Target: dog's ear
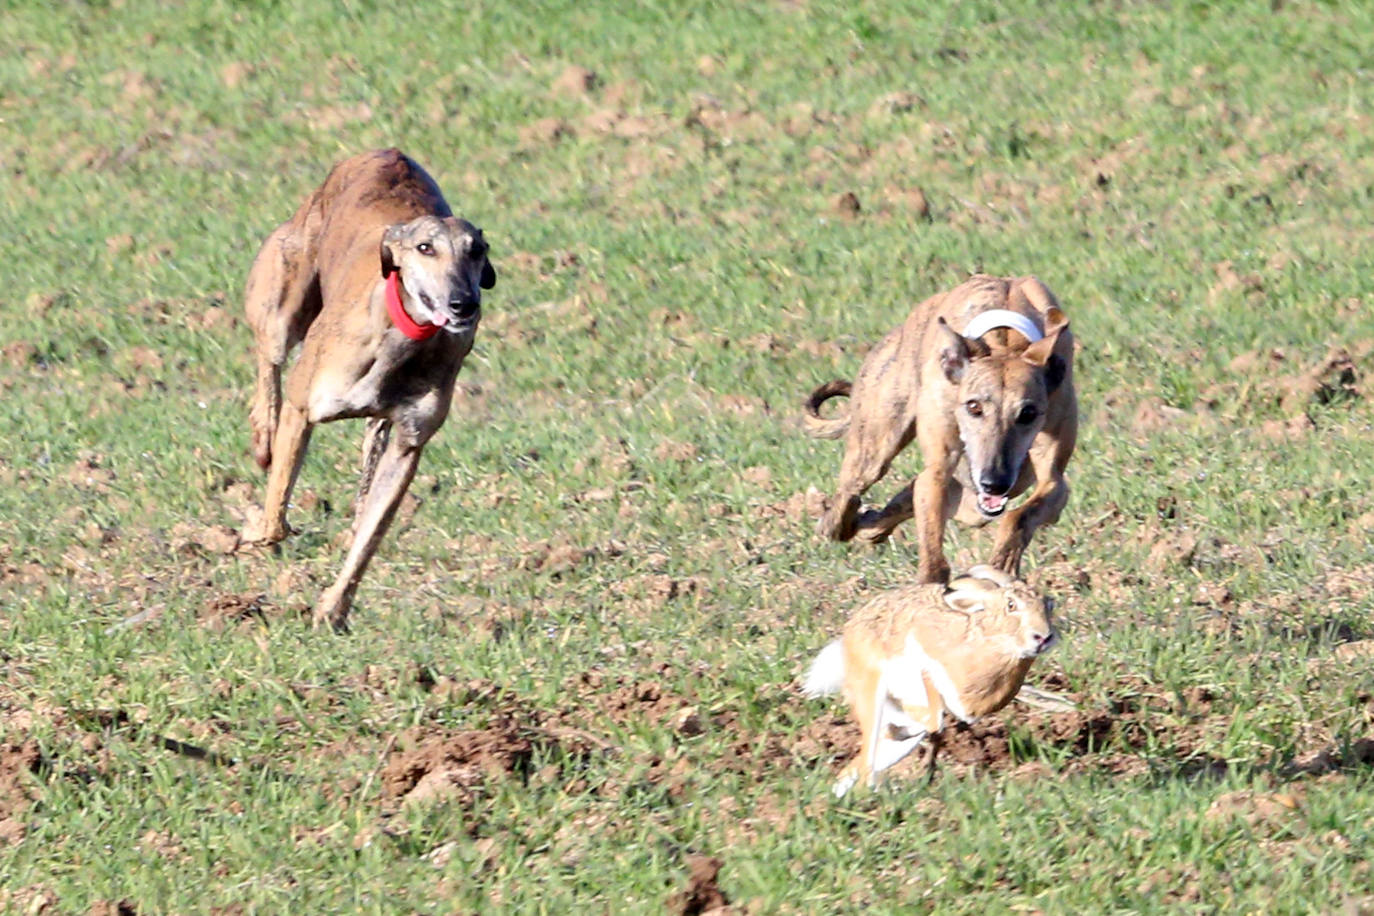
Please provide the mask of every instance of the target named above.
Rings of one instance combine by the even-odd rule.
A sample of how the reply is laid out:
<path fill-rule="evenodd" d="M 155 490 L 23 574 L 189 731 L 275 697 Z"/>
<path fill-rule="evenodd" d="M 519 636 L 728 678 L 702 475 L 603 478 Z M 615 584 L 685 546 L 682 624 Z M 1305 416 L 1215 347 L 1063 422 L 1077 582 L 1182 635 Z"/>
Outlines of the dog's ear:
<path fill-rule="evenodd" d="M 489 259 L 484 259 L 479 282 L 482 289 L 492 289 L 496 283 L 496 273 Z"/>
<path fill-rule="evenodd" d="M 1046 313 L 1045 322 L 1045 334 L 1047 337 L 1056 335 L 1061 331 L 1068 327 L 1069 321 L 1066 315 L 1061 309 L 1051 306 Z"/>
<path fill-rule="evenodd" d="M 970 341 L 951 328 L 942 316 L 937 319 L 938 332 L 942 338 L 939 356 L 941 371 L 952 384 L 958 384 L 971 357 Z"/>
<path fill-rule="evenodd" d="M 387 227 L 382 236 L 379 248 L 381 274 L 384 278 L 398 269 L 394 248 L 401 239 L 402 231 L 402 224 L 396 224 Z"/>
<path fill-rule="evenodd" d="M 1045 337 L 1029 346 L 1023 353 L 1023 359 L 1032 365 L 1043 370 L 1045 374 L 1047 393 L 1053 393 L 1063 381 L 1067 373 L 1067 361 L 1055 353 L 1061 333 L 1068 328 L 1068 321 L 1063 312 L 1056 308 L 1051 308 L 1046 318 L 1047 332 Z"/>

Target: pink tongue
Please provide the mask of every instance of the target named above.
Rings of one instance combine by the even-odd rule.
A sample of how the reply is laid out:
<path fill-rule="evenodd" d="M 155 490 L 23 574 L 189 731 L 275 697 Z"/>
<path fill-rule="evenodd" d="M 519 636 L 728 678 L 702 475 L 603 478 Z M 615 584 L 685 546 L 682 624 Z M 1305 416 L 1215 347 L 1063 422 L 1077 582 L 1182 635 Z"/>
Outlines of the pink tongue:
<path fill-rule="evenodd" d="M 1004 496 L 996 496 L 984 494 L 979 497 L 982 506 L 989 511 L 996 511 L 1002 507 L 1008 499 Z"/>
<path fill-rule="evenodd" d="M 432 323 L 437 326 L 444 326 L 447 322 L 447 316 L 440 312 L 437 311 L 433 313 L 432 319 Z"/>

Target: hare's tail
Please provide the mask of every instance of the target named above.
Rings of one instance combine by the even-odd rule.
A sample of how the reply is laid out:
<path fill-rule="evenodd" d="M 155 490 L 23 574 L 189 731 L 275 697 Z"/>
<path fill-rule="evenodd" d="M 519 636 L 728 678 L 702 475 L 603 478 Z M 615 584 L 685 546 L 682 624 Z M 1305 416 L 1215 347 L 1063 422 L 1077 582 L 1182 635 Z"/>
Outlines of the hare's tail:
<path fill-rule="evenodd" d="M 810 697 L 818 697 L 839 692 L 843 685 L 845 670 L 842 640 L 836 639 L 826 646 L 813 661 L 803 682 L 802 687 L 804 694 Z"/>

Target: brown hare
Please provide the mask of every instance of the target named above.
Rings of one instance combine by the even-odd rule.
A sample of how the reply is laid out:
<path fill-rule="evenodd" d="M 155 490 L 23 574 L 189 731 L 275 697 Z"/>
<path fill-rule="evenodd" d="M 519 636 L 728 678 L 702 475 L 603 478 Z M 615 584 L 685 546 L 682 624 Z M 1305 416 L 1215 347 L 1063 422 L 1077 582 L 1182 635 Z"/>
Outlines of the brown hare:
<path fill-rule="evenodd" d="M 931 766 L 947 713 L 966 723 L 1003 709 L 1017 694 L 1033 661 L 1056 643 L 1058 636 L 1051 622 L 1052 602 L 1025 583 L 991 566 L 977 566 L 949 583 L 907 586 L 878 596 L 859 609 L 846 624 L 842 637 L 826 646 L 811 665 L 802 688 L 809 697 L 843 691 L 862 730 L 862 747 L 833 787 L 835 795 L 842 796 L 861 779 L 874 786 L 878 774 L 900 761 L 929 738 L 932 744 Z"/>

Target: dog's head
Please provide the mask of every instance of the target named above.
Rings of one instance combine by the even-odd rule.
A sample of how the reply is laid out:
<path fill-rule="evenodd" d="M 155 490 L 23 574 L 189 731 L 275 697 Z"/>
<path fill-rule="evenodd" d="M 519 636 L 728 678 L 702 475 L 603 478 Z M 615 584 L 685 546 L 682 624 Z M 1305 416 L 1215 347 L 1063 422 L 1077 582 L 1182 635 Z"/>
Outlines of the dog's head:
<path fill-rule="evenodd" d="M 1068 369 L 1065 360 L 1054 352 L 1061 334 L 1068 326 L 1067 317 L 1058 308 L 1051 308 L 1046 317 L 1045 336 L 1019 352 L 994 354 L 983 340 L 963 337 L 939 318 L 940 364 L 946 379 L 956 388 L 954 413 L 981 515 L 991 519 L 1004 511 L 1018 477 L 1032 441 L 1044 426 L 1050 397 L 1062 382 Z"/>
<path fill-rule="evenodd" d="M 488 258 L 488 247 L 480 229 L 461 219 L 426 215 L 407 222 L 391 225 L 383 233 L 380 245 L 381 272 L 384 277 L 394 271 L 399 271 L 403 299 L 407 310 L 416 321 L 440 326 L 450 333 L 459 334 L 474 330 L 480 318 L 481 290 L 493 288 L 497 276 Z"/>

